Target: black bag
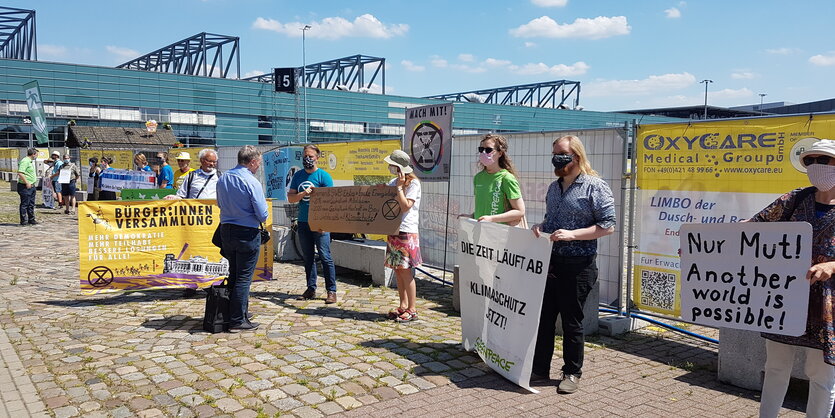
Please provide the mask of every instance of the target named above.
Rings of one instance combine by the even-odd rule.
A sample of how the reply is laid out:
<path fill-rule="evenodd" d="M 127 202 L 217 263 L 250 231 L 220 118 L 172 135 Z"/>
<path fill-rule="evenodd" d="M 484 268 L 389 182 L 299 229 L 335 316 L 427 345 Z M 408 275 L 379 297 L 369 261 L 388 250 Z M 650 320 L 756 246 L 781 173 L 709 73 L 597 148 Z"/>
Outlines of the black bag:
<path fill-rule="evenodd" d="M 207 293 L 204 317 L 203 322 L 203 330 L 212 333 L 216 333 L 223 332 L 226 324 L 226 317 L 228 313 L 231 289 L 225 279 L 222 284 L 209 287 Z"/>
<path fill-rule="evenodd" d="M 222 249 L 221 228 L 222 224 L 218 224 L 218 225 L 212 237 L 211 241 L 213 245 L 217 247 Z"/>
<path fill-rule="evenodd" d="M 271 238 L 270 233 L 264 226 L 262 223 L 259 228 L 260 237 L 261 245 L 265 244 L 270 241 Z"/>

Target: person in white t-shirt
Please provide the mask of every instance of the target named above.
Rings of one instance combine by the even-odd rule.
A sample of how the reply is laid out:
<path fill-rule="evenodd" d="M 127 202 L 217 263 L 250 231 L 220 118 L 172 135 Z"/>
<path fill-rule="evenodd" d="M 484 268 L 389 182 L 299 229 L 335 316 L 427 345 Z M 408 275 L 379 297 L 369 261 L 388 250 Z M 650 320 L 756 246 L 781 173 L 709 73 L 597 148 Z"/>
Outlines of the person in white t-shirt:
<path fill-rule="evenodd" d="M 422 261 L 419 245 L 419 209 L 421 197 L 421 185 L 410 164 L 410 157 L 403 150 L 396 150 L 383 160 L 389 164 L 389 171 L 398 177 L 391 180 L 388 185 L 397 187 L 396 199 L 403 215 L 398 235 L 391 235 L 387 237 L 387 245 L 385 265 L 395 271 L 400 302 L 399 307 L 391 310 L 387 316 L 397 322 L 406 322 L 416 320 L 418 316 L 416 310 L 416 286 L 414 280 L 412 268 L 420 266 Z"/>

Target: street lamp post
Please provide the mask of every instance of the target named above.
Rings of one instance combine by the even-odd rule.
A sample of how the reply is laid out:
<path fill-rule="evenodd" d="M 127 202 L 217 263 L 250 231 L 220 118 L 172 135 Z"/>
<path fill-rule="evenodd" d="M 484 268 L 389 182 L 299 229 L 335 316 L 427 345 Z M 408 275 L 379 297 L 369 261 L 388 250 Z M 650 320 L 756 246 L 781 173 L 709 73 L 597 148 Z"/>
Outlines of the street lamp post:
<path fill-rule="evenodd" d="M 305 35 L 307 30 L 311 29 L 311 25 L 306 25 L 302 28 L 301 28 L 303 36 L 303 58 L 302 77 L 303 95 L 304 117 L 304 143 L 308 143 L 308 133 L 309 129 L 308 122 L 307 89 L 306 80 L 306 51 L 305 49 L 306 39 Z"/>
<path fill-rule="evenodd" d="M 704 114 L 704 119 L 707 119 L 708 109 L 708 85 L 713 82 L 713 80 L 705 79 L 700 82 L 705 84 L 705 93 Z"/>
<path fill-rule="evenodd" d="M 763 98 L 768 95 L 765 93 L 760 93 L 758 94 L 760 97 L 760 104 L 759 111 L 762 112 L 763 102 Z"/>

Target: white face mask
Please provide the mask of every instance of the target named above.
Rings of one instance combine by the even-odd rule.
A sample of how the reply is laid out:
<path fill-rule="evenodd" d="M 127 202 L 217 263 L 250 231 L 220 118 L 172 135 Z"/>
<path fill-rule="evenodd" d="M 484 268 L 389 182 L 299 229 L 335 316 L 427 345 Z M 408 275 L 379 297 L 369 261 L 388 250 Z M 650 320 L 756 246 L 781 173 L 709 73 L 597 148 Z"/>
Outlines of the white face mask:
<path fill-rule="evenodd" d="M 400 172 L 399 171 L 397 167 L 390 165 L 388 167 L 391 174 L 396 175 Z"/>
<path fill-rule="evenodd" d="M 818 164 L 813 164 L 808 166 L 807 167 L 807 175 L 811 184 L 821 191 L 827 191 L 835 187 L 835 166 Z"/>

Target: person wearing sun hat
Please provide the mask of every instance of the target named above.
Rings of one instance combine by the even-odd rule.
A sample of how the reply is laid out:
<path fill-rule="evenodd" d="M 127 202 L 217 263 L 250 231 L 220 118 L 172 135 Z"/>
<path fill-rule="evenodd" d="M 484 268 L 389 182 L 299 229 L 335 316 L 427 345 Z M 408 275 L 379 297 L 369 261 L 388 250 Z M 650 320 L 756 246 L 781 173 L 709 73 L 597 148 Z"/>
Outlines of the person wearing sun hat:
<path fill-rule="evenodd" d="M 382 160 L 388 164 L 389 172 L 396 176 L 387 185 L 396 187 L 396 199 L 403 215 L 398 235 L 388 235 L 385 262 L 385 266 L 395 271 L 400 302 L 399 306 L 391 310 L 388 315 L 390 319 L 400 322 L 414 321 L 418 318 L 416 307 L 416 288 L 412 269 L 421 265 L 422 261 L 419 245 L 419 209 L 421 197 L 421 185 L 411 166 L 411 160 L 408 154 L 401 150 L 396 150 Z"/>
<path fill-rule="evenodd" d="M 180 152 L 176 157 L 176 161 L 178 165 L 179 169 L 174 171 L 174 189 L 179 189 L 183 182 L 190 172 L 195 171 L 190 166 L 191 155 L 187 152 Z"/>
<path fill-rule="evenodd" d="M 806 355 L 805 372 L 809 380 L 809 390 L 806 413 L 808 417 L 829 417 L 835 400 L 835 278 L 835 244 L 835 194 L 835 140 L 822 139 L 800 154 L 800 158 L 812 187 L 800 188 L 786 193 L 751 218 L 751 222 L 807 222 L 812 225 L 812 258 L 805 278 L 811 283 L 810 288 L 806 332 L 797 337 L 763 333 L 766 343 L 766 354 L 765 372 L 760 407 L 760 417 L 777 417 L 780 411 L 791 375 L 795 351 L 804 350 Z"/>

